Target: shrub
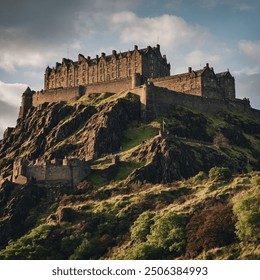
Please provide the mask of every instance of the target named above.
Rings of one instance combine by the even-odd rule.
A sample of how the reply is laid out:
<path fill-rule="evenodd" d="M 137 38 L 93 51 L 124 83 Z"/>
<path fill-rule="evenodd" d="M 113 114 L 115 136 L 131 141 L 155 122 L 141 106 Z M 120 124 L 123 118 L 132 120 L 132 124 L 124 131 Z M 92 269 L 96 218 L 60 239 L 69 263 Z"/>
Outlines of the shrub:
<path fill-rule="evenodd" d="M 126 250 L 117 256 L 116 259 L 135 260 L 146 260 L 161 259 L 163 255 L 163 253 L 162 249 L 148 243 L 149 242 L 143 242 L 145 243 L 134 244 L 136 245 Z"/>
<path fill-rule="evenodd" d="M 240 240 L 244 241 L 248 241 L 259 242 L 260 240 L 260 191 L 259 186 L 255 186 L 254 188 L 239 194 L 233 199 L 234 204 L 233 209 L 234 213 L 237 217 L 236 229 L 236 233 Z"/>
<path fill-rule="evenodd" d="M 209 177 L 207 175 L 204 171 L 200 171 L 198 174 L 193 177 L 193 182 L 196 183 L 200 182 L 205 179 Z"/>
<path fill-rule="evenodd" d="M 201 211 L 193 215 L 186 227 L 187 241 L 187 248 L 186 255 L 189 257 L 194 257 L 200 253 L 204 250 L 206 250 L 217 247 L 221 247 L 230 244 L 234 241 L 235 235 L 235 218 L 232 211 L 232 206 L 230 205 L 217 204 L 217 205 L 210 207 L 206 207 Z"/>
<path fill-rule="evenodd" d="M 217 180 L 229 180 L 232 176 L 232 175 L 229 168 L 225 167 L 214 167 L 210 169 L 209 174 L 209 178 Z"/>
<path fill-rule="evenodd" d="M 151 233 L 147 237 L 148 242 L 158 248 L 163 248 L 166 254 L 170 253 L 174 256 L 178 256 L 182 254 L 185 248 L 186 242 L 185 232 L 186 216 L 176 214 L 172 212 L 168 212 L 162 216 L 157 218 L 154 223 L 151 227 Z"/>
<path fill-rule="evenodd" d="M 146 241 L 146 238 L 147 236 L 150 232 L 150 228 L 153 223 L 154 223 L 153 219 L 154 215 L 151 211 L 148 211 L 144 212 L 139 216 L 131 227 L 130 232 L 131 230 L 131 239 L 133 240 Z"/>
<path fill-rule="evenodd" d="M 229 141 L 222 133 L 218 133 L 214 138 L 213 141 L 214 145 L 220 148 L 225 148 L 229 146 Z"/>

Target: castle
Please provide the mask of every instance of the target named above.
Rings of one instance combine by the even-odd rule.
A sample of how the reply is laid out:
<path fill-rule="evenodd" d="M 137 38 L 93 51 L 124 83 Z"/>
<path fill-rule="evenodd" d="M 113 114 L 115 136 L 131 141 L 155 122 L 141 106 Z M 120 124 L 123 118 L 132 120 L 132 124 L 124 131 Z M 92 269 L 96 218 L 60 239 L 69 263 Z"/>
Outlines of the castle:
<path fill-rule="evenodd" d="M 220 73 L 215 73 L 213 68 L 208 63 L 202 69 L 194 70 L 190 67 L 186 73 L 174 75 L 170 76 L 170 65 L 167 61 L 166 56 L 161 54 L 160 46 L 150 47 L 140 49 L 135 45 L 133 50 L 125 52 L 116 52 L 114 49 L 110 55 L 103 53 L 95 58 L 85 57 L 80 53 L 78 57 L 78 61 L 73 61 L 65 58 L 53 68 L 47 67 L 44 76 L 44 90 L 37 92 L 32 91 L 28 88 L 24 93 L 22 97 L 22 106 L 20 107 L 19 118 L 24 118 L 31 107 L 37 107 L 44 103 L 46 103 L 75 100 L 86 94 L 108 92 L 113 93 L 128 90 L 137 95 L 139 94 L 142 107 L 142 116 L 146 119 L 151 119 L 167 111 L 171 105 L 183 105 L 203 111 L 215 112 L 221 110 L 240 110 L 250 112 L 253 110 L 250 105 L 249 100 L 245 99 L 237 99 L 235 95 L 235 80 L 228 70 Z"/>
<path fill-rule="evenodd" d="M 249 99 L 237 99 L 235 93 L 235 80 L 228 70 L 220 73 L 215 73 L 213 68 L 207 63 L 202 69 L 194 70 L 190 67 L 186 73 L 170 76 L 170 65 L 167 61 L 166 56 L 161 54 L 159 44 L 155 47 L 149 47 L 140 50 L 136 45 L 133 50 L 121 53 L 113 50 L 111 55 L 106 56 L 104 52 L 95 58 L 85 57 L 80 53 L 76 62 L 65 58 L 53 68 L 47 67 L 44 76 L 44 90 L 39 92 L 31 91 L 29 87 L 23 94 L 18 120 L 24 119 L 30 109 L 46 103 L 77 100 L 84 95 L 95 93 L 128 91 L 139 96 L 141 105 L 141 116 L 144 121 L 149 121 L 171 110 L 175 104 L 193 108 L 199 111 L 213 113 L 224 110 L 233 110 L 247 112 L 260 116 L 260 111 L 251 108 Z M 59 183 L 75 186 L 89 174 L 90 170 L 87 162 L 74 159 L 28 162 L 21 159 L 14 162 L 12 179 L 14 183 L 25 184 L 30 177 L 35 179 L 37 183 L 45 185 Z"/>
<path fill-rule="evenodd" d="M 13 172 L 12 176 L 11 181 L 18 184 L 26 184 L 30 180 L 35 180 L 38 185 L 61 184 L 68 185 L 74 187 L 81 181 L 90 173 L 90 169 L 88 163 L 85 161 L 80 160 L 76 158 L 66 158 L 62 160 L 58 159 L 54 159 L 49 161 L 45 160 L 37 160 L 34 162 L 23 159 L 18 159 L 14 162 L 13 167 Z"/>

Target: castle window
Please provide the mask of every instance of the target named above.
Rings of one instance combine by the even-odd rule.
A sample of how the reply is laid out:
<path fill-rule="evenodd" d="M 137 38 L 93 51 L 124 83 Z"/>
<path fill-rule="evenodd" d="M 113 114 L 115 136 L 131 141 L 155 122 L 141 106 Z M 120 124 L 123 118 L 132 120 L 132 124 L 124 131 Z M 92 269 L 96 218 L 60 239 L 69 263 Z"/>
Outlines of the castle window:
<path fill-rule="evenodd" d="M 85 71 L 83 71 L 82 74 L 82 76 L 85 76 Z"/>
<path fill-rule="evenodd" d="M 70 75 L 70 80 L 72 80 L 72 75 Z"/>
<path fill-rule="evenodd" d="M 110 80 L 110 75 L 108 73 L 107 78 L 107 80 Z"/>
<path fill-rule="evenodd" d="M 83 70 L 86 70 L 86 65 L 83 65 Z"/>
<path fill-rule="evenodd" d="M 100 81 L 103 81 L 103 76 L 101 74 L 100 79 Z"/>
<path fill-rule="evenodd" d="M 86 81 L 85 77 L 84 79 L 83 77 L 83 83 L 87 82 Z"/>
<path fill-rule="evenodd" d="M 64 82 L 64 77 L 63 78 L 62 76 L 61 81 Z"/>
<path fill-rule="evenodd" d="M 121 75 L 121 71 L 119 69 L 118 73 L 118 77 L 122 76 Z"/>
<path fill-rule="evenodd" d="M 131 76 L 131 69 L 128 70 L 128 75 Z"/>
<path fill-rule="evenodd" d="M 112 73 L 112 78 L 114 78 L 114 73 Z"/>
<path fill-rule="evenodd" d="M 150 57 L 153 58 L 153 54 L 151 52 Z"/>

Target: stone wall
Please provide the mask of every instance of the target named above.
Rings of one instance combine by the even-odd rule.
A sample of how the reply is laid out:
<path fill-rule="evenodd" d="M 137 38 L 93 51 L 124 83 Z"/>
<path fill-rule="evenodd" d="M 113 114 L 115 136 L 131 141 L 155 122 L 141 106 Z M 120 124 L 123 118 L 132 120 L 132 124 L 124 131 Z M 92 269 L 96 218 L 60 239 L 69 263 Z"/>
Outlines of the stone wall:
<path fill-rule="evenodd" d="M 122 79 L 106 82 L 98 83 L 86 86 L 86 94 L 95 93 L 101 93 L 105 92 L 116 93 L 124 90 L 131 89 L 132 85 L 132 78 L 130 77 Z"/>
<path fill-rule="evenodd" d="M 251 109 L 250 104 L 248 100 L 243 100 L 237 99 L 231 100 L 221 99 L 207 98 L 199 96 L 194 95 L 190 95 L 183 93 L 170 90 L 164 87 L 160 87 L 156 86 L 152 83 L 149 83 L 131 91 L 132 92 L 140 96 L 140 100 L 143 108 L 143 116 L 147 121 L 151 120 L 172 110 L 174 105 L 178 105 L 188 107 L 202 112 L 209 113 L 214 113 L 225 110 L 232 110 L 253 113 L 255 111 Z"/>
<path fill-rule="evenodd" d="M 62 161 L 52 162 L 48 162 L 44 161 L 35 163 L 19 160 L 14 163 L 13 174 L 12 178 L 13 182 L 20 184 L 25 184 L 28 180 L 33 179 L 37 181 L 35 182 L 42 185 L 57 184 L 64 184 L 74 186 L 84 179 L 90 172 L 89 166 L 87 162 L 79 160 L 75 158 L 76 159 L 65 159 Z"/>
<path fill-rule="evenodd" d="M 53 89 L 41 92 L 37 92 L 32 95 L 32 105 L 33 107 L 37 107 L 41 104 L 45 103 L 46 102 L 50 103 L 54 102 L 69 101 L 75 100 L 82 96 L 85 92 L 85 91 L 84 87 L 79 86 L 81 87 L 65 88 L 61 88 Z"/>
<path fill-rule="evenodd" d="M 188 78 L 186 74 L 184 75 L 178 75 L 165 77 L 154 79 L 149 79 L 155 86 L 160 87 L 166 88 L 169 90 L 180 92 L 183 92 L 187 94 L 196 95 L 201 96 L 201 86 L 202 88 L 201 82 L 201 78 L 199 77 L 189 77 Z"/>

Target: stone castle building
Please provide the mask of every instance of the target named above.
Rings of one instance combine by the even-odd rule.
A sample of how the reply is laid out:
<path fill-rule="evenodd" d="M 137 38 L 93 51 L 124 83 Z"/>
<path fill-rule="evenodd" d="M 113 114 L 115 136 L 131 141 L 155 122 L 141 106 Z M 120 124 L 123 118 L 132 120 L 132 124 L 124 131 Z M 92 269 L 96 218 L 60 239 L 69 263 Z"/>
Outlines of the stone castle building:
<path fill-rule="evenodd" d="M 46 90 L 63 87 L 62 88 L 76 87 L 81 85 L 83 86 L 103 82 L 113 81 L 130 77 L 136 73 L 140 74 L 144 79 L 162 77 L 170 75 L 170 66 L 167 62 L 166 56 L 161 56 L 160 47 L 158 44 L 156 47 L 149 47 L 138 50 L 138 46 L 134 46 L 134 50 L 121 53 L 117 53 L 117 51 L 113 50 L 111 55 L 107 55 L 103 52 L 99 58 L 98 54 L 95 58 L 85 57 L 81 54 L 78 55 L 78 61 L 74 62 L 71 60 L 63 58 L 62 63 L 56 63 L 56 67 L 52 69 L 48 67 L 46 68 L 44 80 L 44 89 Z"/>
<path fill-rule="evenodd" d="M 74 187 L 87 176 L 90 172 L 89 164 L 85 161 L 80 160 L 76 158 L 66 158 L 62 160 L 58 159 L 54 159 L 49 161 L 45 160 L 37 160 L 34 162 L 23 159 L 18 159 L 14 162 L 13 167 L 12 182 L 19 184 L 26 184 L 30 180 L 35 180 L 36 183 L 40 185 L 59 184 L 68 185 Z"/>
<path fill-rule="evenodd" d="M 220 73 L 215 73 L 213 68 L 208 63 L 202 69 L 194 70 L 190 67 L 186 73 L 174 75 L 170 75 L 170 65 L 167 61 L 166 56 L 161 54 L 160 47 L 158 44 L 156 47 L 147 47 L 140 50 L 137 45 L 130 51 L 117 53 L 114 49 L 110 55 L 103 54 L 94 58 L 86 57 L 80 54 L 76 62 L 65 58 L 53 68 L 47 67 L 45 73 L 44 90 L 37 92 L 32 91 L 28 88 L 24 93 L 22 97 L 22 103 L 19 114 L 19 119 L 24 118 L 31 107 L 37 107 L 43 103 L 47 103 L 76 100 L 84 95 L 88 95 L 92 93 L 117 93 L 123 91 L 129 91 L 140 96 L 142 115 L 144 119 L 150 119 L 166 112 L 174 105 L 180 105 L 190 107 L 201 111 L 210 112 L 216 112 L 220 110 L 237 110 L 251 112 L 257 114 L 260 112 L 251 108 L 250 103 L 248 99 L 237 99 L 235 92 L 235 79 L 228 70 Z"/>

